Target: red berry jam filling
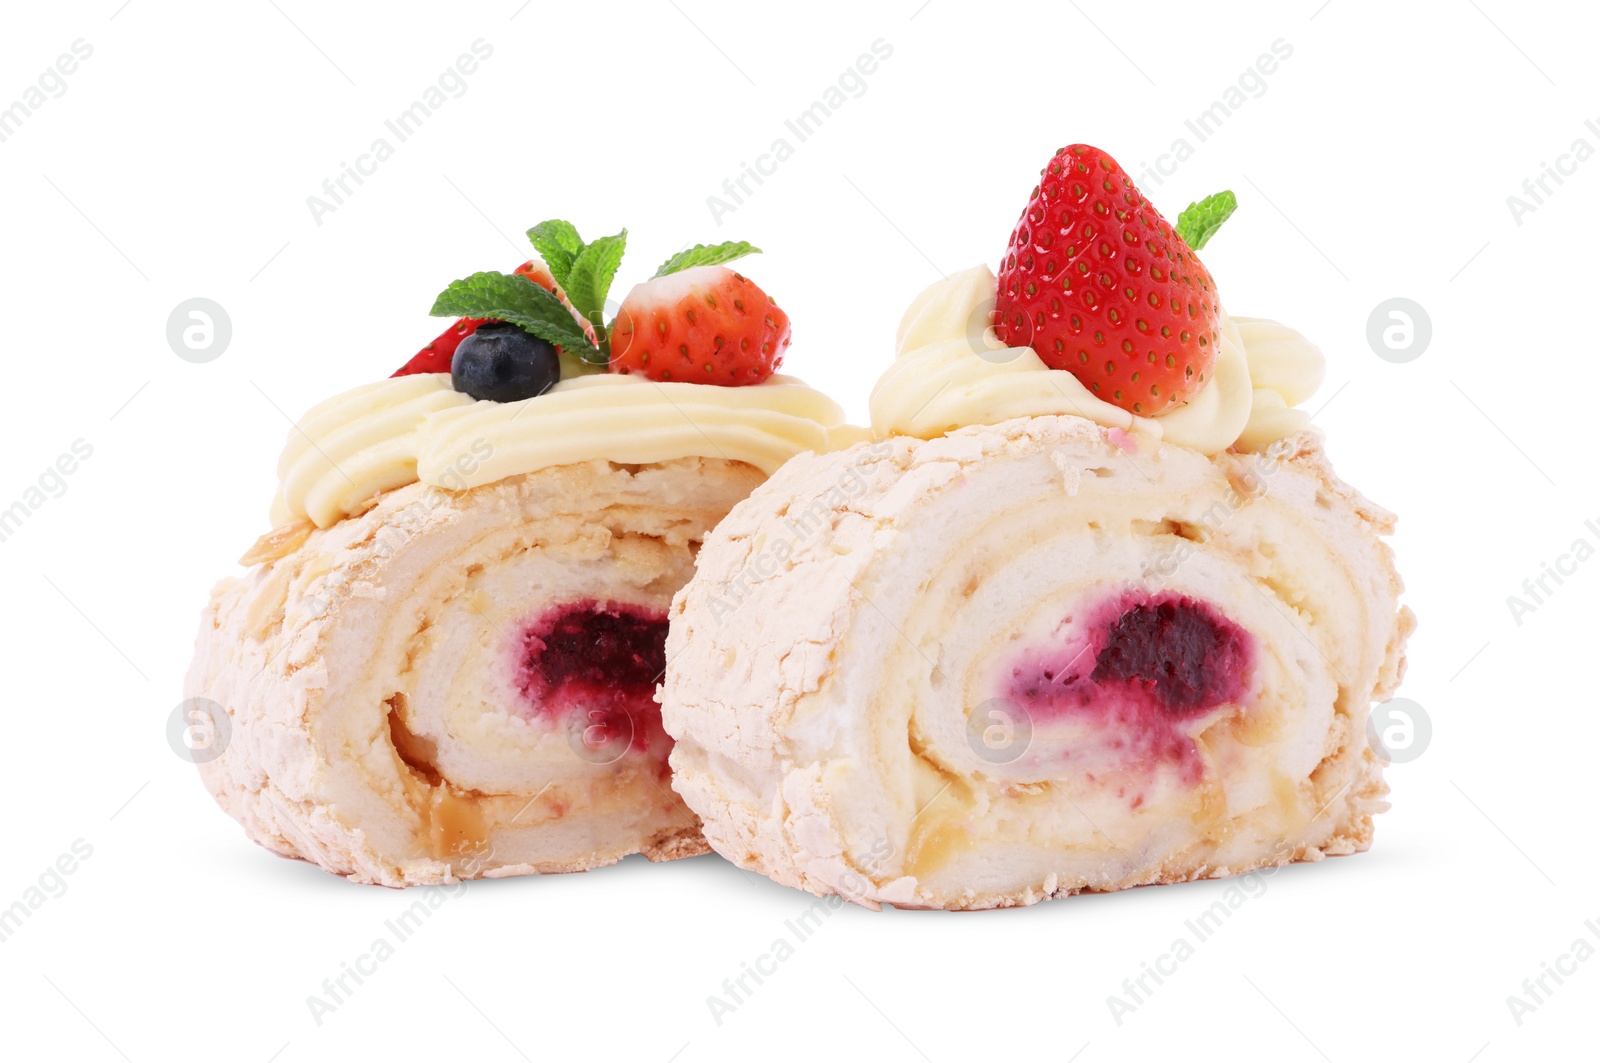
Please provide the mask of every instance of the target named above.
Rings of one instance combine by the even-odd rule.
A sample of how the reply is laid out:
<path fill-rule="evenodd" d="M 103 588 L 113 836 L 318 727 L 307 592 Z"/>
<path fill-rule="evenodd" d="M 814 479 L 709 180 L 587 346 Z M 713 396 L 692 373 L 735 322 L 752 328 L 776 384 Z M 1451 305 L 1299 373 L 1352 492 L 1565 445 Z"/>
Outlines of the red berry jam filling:
<path fill-rule="evenodd" d="M 1177 764 L 1190 782 L 1198 779 L 1201 766 L 1193 741 L 1184 733 L 1184 723 L 1223 706 L 1237 704 L 1246 696 L 1255 656 L 1255 642 L 1248 632 L 1203 601 L 1171 593 L 1152 596 L 1128 591 L 1091 612 L 1067 646 L 1026 652 L 1011 670 L 1009 696 L 1026 709 L 1036 728 L 1057 721 L 1093 725 L 1099 744 L 1123 754 L 1122 759 L 1140 764 L 1152 760 Z"/>
<path fill-rule="evenodd" d="M 526 625 L 518 649 L 516 681 L 534 717 L 564 723 L 575 720 L 583 725 L 583 741 L 597 749 L 611 742 L 627 740 L 631 749 L 664 748 L 668 743 L 653 694 L 665 668 L 665 641 L 669 624 L 665 614 L 622 603 L 589 601 L 572 602 L 549 610 Z"/>
<path fill-rule="evenodd" d="M 1098 685 L 1126 684 L 1152 698 L 1160 709 L 1173 716 L 1195 715 L 1237 700 L 1245 691 L 1245 677 L 1251 657 L 1249 634 L 1203 603 L 1184 597 L 1171 596 L 1132 605 L 1110 625 L 1089 679 Z"/>

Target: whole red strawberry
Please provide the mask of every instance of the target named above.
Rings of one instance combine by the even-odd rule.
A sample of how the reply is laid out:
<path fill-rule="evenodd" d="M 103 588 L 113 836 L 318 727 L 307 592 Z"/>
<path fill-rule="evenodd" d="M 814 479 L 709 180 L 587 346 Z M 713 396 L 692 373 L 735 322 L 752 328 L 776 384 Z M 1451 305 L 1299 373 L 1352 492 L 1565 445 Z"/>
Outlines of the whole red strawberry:
<path fill-rule="evenodd" d="M 623 302 L 611 331 L 609 369 L 617 373 L 639 373 L 655 380 L 736 386 L 761 383 L 777 369 L 791 340 L 789 318 L 766 293 L 745 277 L 721 265 L 706 265 L 658 276 L 634 287 Z"/>
<path fill-rule="evenodd" d="M 1030 346 L 1049 367 L 1070 371 L 1098 397 L 1134 414 L 1154 416 L 1183 404 L 1200 391 L 1213 374 L 1219 340 L 1220 311 L 1213 280 L 1189 246 L 1109 155 L 1089 145 L 1074 144 L 1060 150 L 1046 167 L 1012 236 L 998 277 L 995 329 L 1009 346 Z"/>
<path fill-rule="evenodd" d="M 454 322 L 425 346 L 391 377 L 427 373 L 450 373 L 454 353 L 459 344 L 489 318 L 461 318 Z M 517 267 L 513 273 L 527 278 L 565 301 L 565 297 L 544 262 L 534 258 Z M 586 330 L 593 340 L 593 327 L 585 324 Z"/>

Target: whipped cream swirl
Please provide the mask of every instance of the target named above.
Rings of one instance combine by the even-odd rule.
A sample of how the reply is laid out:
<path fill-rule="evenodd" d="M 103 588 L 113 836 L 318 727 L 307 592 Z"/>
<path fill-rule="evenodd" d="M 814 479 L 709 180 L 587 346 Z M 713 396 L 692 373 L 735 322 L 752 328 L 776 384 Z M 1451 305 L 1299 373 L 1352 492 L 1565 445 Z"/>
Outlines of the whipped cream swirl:
<path fill-rule="evenodd" d="M 1223 317 L 1214 376 L 1189 403 L 1154 417 L 1137 416 L 1096 397 L 1071 372 L 1049 368 L 1031 348 L 1004 345 L 991 326 L 997 281 L 987 266 L 980 265 L 953 275 L 925 289 L 905 312 L 897 335 L 897 359 L 879 380 L 870 397 L 873 432 L 933 438 L 967 425 L 994 424 L 1024 416 L 1077 415 L 1106 427 L 1139 432 L 1210 455 L 1231 447 L 1253 450 L 1306 427 L 1310 418 L 1292 407 L 1308 398 L 1320 384 L 1325 366 L 1322 353 L 1299 333 L 1268 320 Z"/>
<path fill-rule="evenodd" d="M 800 452 L 824 452 L 865 438 L 864 430 L 845 424 L 843 410 L 829 398 L 792 377 L 774 376 L 760 385 L 732 387 L 675 382 L 658 383 L 640 376 L 591 373 L 564 379 L 543 395 L 513 403 L 480 402 L 452 389 L 449 374 L 420 374 L 391 378 L 352 389 L 316 405 L 294 428 L 278 463 L 279 486 L 270 515 L 275 526 L 306 517 L 322 528 L 365 509 L 377 494 L 415 482 L 452 490 L 463 490 L 556 465 L 600 459 L 639 465 L 694 456 L 745 462 L 768 474 Z"/>

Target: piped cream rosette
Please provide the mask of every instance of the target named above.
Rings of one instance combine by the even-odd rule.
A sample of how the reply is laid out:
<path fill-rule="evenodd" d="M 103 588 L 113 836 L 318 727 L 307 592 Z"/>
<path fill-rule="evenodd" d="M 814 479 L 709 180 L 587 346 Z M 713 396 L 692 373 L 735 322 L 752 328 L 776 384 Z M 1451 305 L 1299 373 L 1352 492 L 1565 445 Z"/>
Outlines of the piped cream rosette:
<path fill-rule="evenodd" d="M 199 769 L 210 792 L 260 845 L 356 880 L 393 886 L 591 868 L 637 852 L 663 860 L 705 851 L 696 820 L 671 789 L 656 694 L 670 597 L 690 577 L 700 541 L 722 516 L 786 458 L 806 449 L 824 450 L 853 435 L 830 400 L 789 379 L 743 388 L 654 384 L 641 378 L 582 376 L 523 403 L 475 402 L 451 390 L 447 376 L 425 375 L 392 379 L 336 397 L 303 418 L 284 453 L 274 514 L 280 525 L 245 558 L 249 571 L 218 586 L 205 612 L 186 691 L 226 712 L 226 742 Z"/>

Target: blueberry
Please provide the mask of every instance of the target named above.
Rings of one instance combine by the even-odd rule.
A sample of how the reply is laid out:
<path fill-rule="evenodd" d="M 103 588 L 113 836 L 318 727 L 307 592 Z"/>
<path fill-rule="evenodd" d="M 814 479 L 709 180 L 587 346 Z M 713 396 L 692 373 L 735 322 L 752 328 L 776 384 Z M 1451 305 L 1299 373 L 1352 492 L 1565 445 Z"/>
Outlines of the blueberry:
<path fill-rule="evenodd" d="M 453 389 L 477 399 L 501 402 L 511 402 L 542 395 L 560 379 L 559 357 L 553 345 L 513 325 L 501 322 L 487 322 L 462 341 L 455 351 L 451 366 Z"/>

